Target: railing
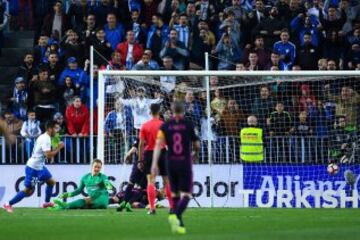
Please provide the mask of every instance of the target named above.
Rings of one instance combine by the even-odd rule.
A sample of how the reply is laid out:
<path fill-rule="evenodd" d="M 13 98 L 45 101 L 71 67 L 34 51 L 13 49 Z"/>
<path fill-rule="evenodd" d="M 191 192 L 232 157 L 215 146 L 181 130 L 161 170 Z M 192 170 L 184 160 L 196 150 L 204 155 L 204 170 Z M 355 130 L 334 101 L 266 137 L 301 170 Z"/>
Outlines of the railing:
<path fill-rule="evenodd" d="M 309 136 L 303 137 L 288 136 L 284 137 L 266 137 L 264 144 L 264 163 L 295 163 L 308 164 L 313 163 L 324 164 L 328 163 L 330 156 L 330 150 L 332 147 L 328 138 L 324 137 Z M 51 161 L 58 164 L 89 164 L 90 160 L 89 143 L 90 145 L 89 137 L 79 137 L 63 136 L 62 140 L 65 144 L 65 148 Z M 229 164 L 240 163 L 240 142 L 238 137 L 232 137 L 227 136 L 223 137 L 217 137 L 215 141 L 211 141 L 212 147 L 212 160 L 214 164 Z M 16 142 L 10 146 L 5 144 L 5 140 L 1 136 L 0 141 L 0 164 L 25 164 L 31 153 L 31 146 L 34 142 L 34 139 L 25 139 L 19 136 Z M 124 156 L 127 150 L 131 147 L 134 137 L 128 137 L 125 145 L 124 139 L 115 139 L 107 136 L 105 143 L 105 164 L 119 164 L 124 162 Z M 203 164 L 208 164 L 207 140 L 201 140 L 201 147 L 198 163 Z M 350 162 L 359 162 L 360 151 L 358 142 L 354 142 L 350 153 Z"/>

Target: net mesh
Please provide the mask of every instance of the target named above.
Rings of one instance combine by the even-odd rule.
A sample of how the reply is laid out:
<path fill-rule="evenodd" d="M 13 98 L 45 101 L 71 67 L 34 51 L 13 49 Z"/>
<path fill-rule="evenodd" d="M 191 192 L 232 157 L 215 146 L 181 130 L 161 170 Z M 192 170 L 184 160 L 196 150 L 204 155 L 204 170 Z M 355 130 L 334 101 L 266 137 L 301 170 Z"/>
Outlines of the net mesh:
<path fill-rule="evenodd" d="M 193 76 L 190 71 L 187 76 L 158 76 L 155 72 L 150 76 L 128 76 L 113 74 L 107 72 L 103 80 L 105 92 L 105 110 L 104 158 L 106 163 L 124 163 L 124 155 L 136 138 L 141 124 L 150 119 L 149 107 L 152 102 L 160 102 L 162 117 L 165 121 L 171 116 L 170 103 L 177 98 L 185 102 L 186 117 L 191 120 L 201 141 L 200 156 L 196 164 L 206 166 L 206 174 L 193 172 L 203 178 L 204 185 L 195 183 L 194 188 L 195 197 L 204 186 L 208 186 L 209 196 L 199 199 L 202 206 L 238 206 L 307 207 L 306 203 L 298 202 L 297 189 L 304 195 L 304 189 L 311 190 L 309 207 L 327 207 L 325 197 L 318 201 L 315 199 L 327 190 L 336 189 L 336 181 L 346 184 L 346 191 L 358 189 L 351 179 L 355 177 L 357 184 L 360 171 L 359 164 L 360 151 L 358 138 L 360 101 L 360 84 L 358 76 L 275 76 L 270 74 L 265 76 Z M 244 162 L 240 157 L 240 130 L 247 126 L 247 118 L 252 115 L 256 117 L 258 126 L 263 130 L 264 160 L 256 164 Z M 277 195 L 277 189 L 290 189 L 282 196 Z M 328 168 L 330 163 L 335 163 L 339 169 L 332 170 Z M 211 111 L 210 119 L 207 115 L 208 106 Z M 251 191 L 250 195 L 243 194 L 246 189 Z M 340 199 L 336 207 L 343 206 Z M 261 189 L 260 198 L 256 193 Z M 313 186 L 308 186 L 309 182 L 314 182 Z M 341 198 L 341 194 L 337 193 L 336 197 Z M 207 101 L 208 92 L 211 100 Z M 284 201 L 288 196 L 289 202 Z"/>
<path fill-rule="evenodd" d="M 357 142 L 357 131 L 359 124 L 358 114 L 360 101 L 358 77 L 354 76 L 320 77 L 296 77 L 284 76 L 232 77 L 210 76 L 210 106 L 211 110 L 210 129 L 208 129 L 207 112 L 206 78 L 193 76 L 155 76 L 110 76 L 106 78 L 105 87 L 105 115 L 106 147 L 105 151 L 106 161 L 112 163 L 121 162 L 125 152 L 136 137 L 142 123 L 150 119 L 149 108 L 151 103 L 159 102 L 162 107 L 162 116 L 165 120 L 171 116 L 170 103 L 175 99 L 185 100 L 186 112 L 186 117 L 192 120 L 199 136 L 202 141 L 202 153 L 198 163 L 208 163 L 207 144 L 210 139 L 212 146 L 212 163 L 241 163 L 239 152 L 240 143 L 239 138 L 240 130 L 247 126 L 247 118 L 251 115 L 257 116 L 258 126 L 264 130 L 265 153 L 264 162 L 275 163 L 325 163 L 345 157 L 342 162 L 354 162 L 358 161 L 359 148 Z"/>

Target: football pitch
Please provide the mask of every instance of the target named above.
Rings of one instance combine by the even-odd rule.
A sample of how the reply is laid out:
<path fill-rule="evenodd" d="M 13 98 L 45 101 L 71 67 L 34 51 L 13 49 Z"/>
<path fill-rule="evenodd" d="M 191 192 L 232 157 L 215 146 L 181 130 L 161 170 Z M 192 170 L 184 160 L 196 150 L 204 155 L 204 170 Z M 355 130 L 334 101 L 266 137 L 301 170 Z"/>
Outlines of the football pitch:
<path fill-rule="evenodd" d="M 178 236 L 171 233 L 167 221 L 167 209 L 159 209 L 156 216 L 147 216 L 145 210 L 135 210 L 131 213 L 118 213 L 114 209 L 102 210 L 78 210 L 51 212 L 44 209 L 16 208 L 13 214 L 9 214 L 4 211 L 0 211 L 0 239 L 19 240 L 41 239 L 72 240 L 93 240 L 142 239 L 151 240 L 159 239 L 163 240 L 167 239 L 206 240 L 218 239 L 222 240 L 237 239 L 247 239 L 251 240 L 264 239 L 299 239 L 304 240 L 320 239 L 333 240 L 359 239 L 360 233 L 360 211 L 356 209 L 241 209 L 228 208 L 212 209 L 207 208 L 197 209 L 188 209 L 184 217 L 188 231 L 186 235 Z"/>

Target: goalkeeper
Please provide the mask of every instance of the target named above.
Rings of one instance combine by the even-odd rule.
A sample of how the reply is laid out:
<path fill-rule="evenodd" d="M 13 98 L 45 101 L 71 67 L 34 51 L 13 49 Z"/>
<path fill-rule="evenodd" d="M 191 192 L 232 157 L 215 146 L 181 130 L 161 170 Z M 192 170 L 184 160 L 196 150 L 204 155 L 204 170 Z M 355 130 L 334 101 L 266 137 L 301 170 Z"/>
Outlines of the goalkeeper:
<path fill-rule="evenodd" d="M 62 194 L 59 198 L 64 199 L 76 196 L 82 193 L 83 189 L 86 188 L 86 192 L 90 196 L 67 203 L 60 200 L 54 200 L 55 205 L 55 209 L 59 210 L 64 209 L 106 209 L 109 204 L 109 197 L 108 190 L 112 190 L 113 188 L 112 184 L 109 182 L 108 177 L 100 172 L 102 168 L 102 164 L 101 160 L 95 159 L 92 163 L 92 167 L 91 172 L 83 176 L 80 183 L 80 186 L 72 192 L 67 192 Z"/>

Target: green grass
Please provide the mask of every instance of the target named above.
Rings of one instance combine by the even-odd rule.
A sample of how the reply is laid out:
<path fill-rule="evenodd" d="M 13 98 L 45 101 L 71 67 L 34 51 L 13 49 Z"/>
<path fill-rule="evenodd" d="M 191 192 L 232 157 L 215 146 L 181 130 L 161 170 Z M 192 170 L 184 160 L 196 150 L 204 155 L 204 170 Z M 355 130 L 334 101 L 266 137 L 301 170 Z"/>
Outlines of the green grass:
<path fill-rule="evenodd" d="M 185 214 L 184 218 L 188 233 L 184 236 L 176 236 L 171 233 L 167 221 L 167 213 L 165 209 L 160 210 L 156 216 L 147 216 L 144 210 L 137 210 L 132 213 L 117 213 L 114 209 L 102 210 L 78 210 L 55 212 L 51 212 L 41 209 L 17 208 L 13 214 L 8 214 L 4 211 L 0 211 L 0 239 L 19 240 L 35 239 L 78 240 L 84 239 L 89 240 L 146 239 L 146 240 L 159 239 L 163 240 L 167 239 L 208 240 L 218 239 L 222 240 L 243 239 L 255 240 L 260 239 L 274 240 L 283 239 L 319 240 L 320 239 L 333 240 L 359 239 L 360 233 L 360 211 L 356 209 L 189 209 Z"/>

